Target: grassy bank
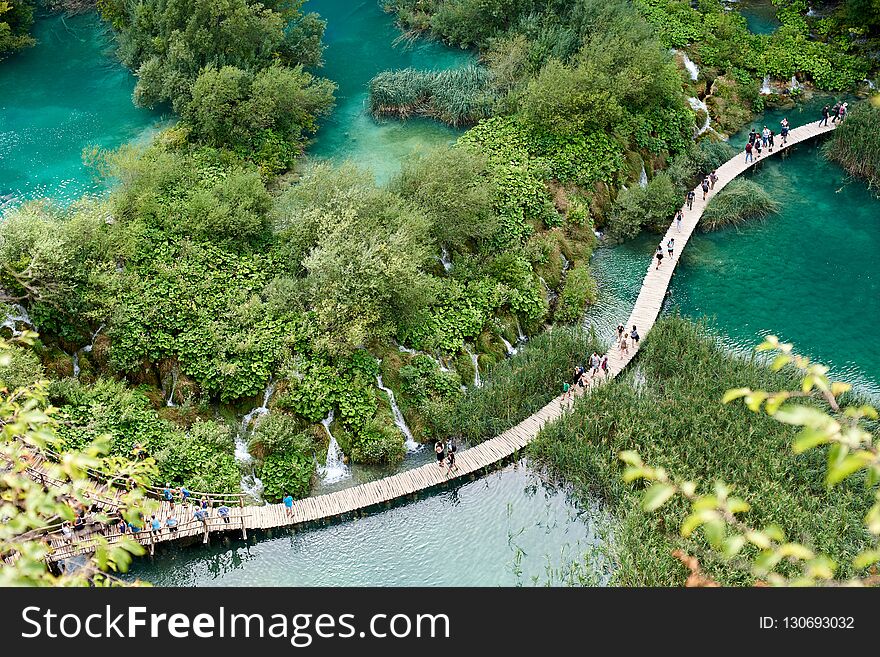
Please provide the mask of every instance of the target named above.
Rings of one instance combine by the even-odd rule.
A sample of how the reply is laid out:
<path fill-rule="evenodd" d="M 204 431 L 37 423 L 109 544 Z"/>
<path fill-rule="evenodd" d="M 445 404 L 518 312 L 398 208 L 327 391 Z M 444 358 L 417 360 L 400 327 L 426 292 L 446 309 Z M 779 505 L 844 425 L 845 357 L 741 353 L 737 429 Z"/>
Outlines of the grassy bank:
<path fill-rule="evenodd" d="M 824 148 L 826 156 L 840 164 L 851 174 L 867 181 L 869 186 L 876 189 L 880 184 L 880 102 L 863 102 L 853 107 L 849 115 L 840 126 L 829 138 Z"/>
<path fill-rule="evenodd" d="M 483 386 L 472 390 L 453 406 L 440 410 L 432 420 L 441 435 L 452 435 L 473 443 L 482 442 L 515 425 L 538 410 L 561 392 L 562 381 L 569 379 L 569 374 L 577 363 L 583 363 L 593 350 L 599 350 L 600 346 L 594 336 L 580 328 L 557 328 L 535 337 L 516 356 L 495 366 Z"/>
<path fill-rule="evenodd" d="M 640 507 L 641 486 L 622 482 L 623 467 L 616 455 L 622 450 L 637 450 L 646 462 L 705 485 L 722 478 L 753 506 L 746 519 L 753 527 L 777 523 L 787 535 L 829 555 L 844 565 L 865 544 L 866 534 L 862 522 L 870 497 L 863 487 L 850 483 L 828 491 L 824 485 L 825 462 L 821 449 L 795 456 L 790 447 L 795 431 L 739 405 L 721 405 L 722 394 L 730 388 L 783 389 L 794 381 L 785 375 L 772 373 L 762 365 L 726 354 L 703 329 L 680 318 L 666 318 L 655 326 L 640 352 L 638 366 L 646 381 L 635 387 L 632 371 L 584 399 L 571 415 L 544 430 L 530 448 L 532 455 L 574 486 L 579 495 L 603 499 L 619 517 L 620 523 L 612 550 L 617 566 L 614 582 L 621 585 L 682 586 L 687 573 L 670 552 L 681 545 L 677 530 L 686 513 L 683 503 L 669 504 L 656 514 L 645 514 Z M 729 565 L 703 552 L 697 554 L 708 574 L 726 585 L 751 585 L 753 581 Z"/>

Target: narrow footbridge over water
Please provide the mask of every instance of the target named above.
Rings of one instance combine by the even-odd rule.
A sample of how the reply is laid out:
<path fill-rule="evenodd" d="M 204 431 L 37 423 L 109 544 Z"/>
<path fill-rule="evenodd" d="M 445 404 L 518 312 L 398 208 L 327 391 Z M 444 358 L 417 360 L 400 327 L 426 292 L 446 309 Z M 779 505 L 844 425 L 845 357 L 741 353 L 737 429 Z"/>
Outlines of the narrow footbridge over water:
<path fill-rule="evenodd" d="M 246 507 L 243 496 L 210 494 L 217 504 L 224 502 L 231 508 L 228 518 L 221 518 L 215 509 L 205 521 L 183 518 L 182 508 L 177 511 L 180 523 L 176 532 L 164 527 L 157 535 L 145 530 L 136 536 L 152 552 L 156 544 L 191 537 L 207 542 L 212 533 L 239 531 L 246 537 L 248 530 L 261 530 L 321 521 L 380 506 L 456 480 L 477 474 L 511 457 L 533 440 L 544 425 L 559 418 L 570 405 L 560 397 L 555 398 L 533 415 L 497 436 L 456 454 L 457 469 L 451 473 L 434 462 L 381 479 L 334 492 L 297 501 L 290 513 L 281 503 Z M 641 335 L 646 336 L 658 318 L 679 257 L 695 229 L 709 200 L 730 182 L 758 162 L 778 154 L 799 143 L 834 130 L 836 125 L 821 126 L 814 122 L 791 130 L 785 146 L 778 143 L 774 152 L 747 164 L 744 153 L 740 152 L 716 171 L 718 179 L 708 199 L 702 201 L 702 191 L 698 186 L 692 209 L 682 208 L 683 218 L 680 228 L 671 224 L 659 244 L 665 244 L 669 238 L 674 238 L 676 257 L 664 259 L 663 265 L 656 269 L 653 253 L 646 255 L 648 266 L 637 300 L 625 327 L 637 326 Z M 109 542 L 116 540 L 115 528 L 99 527 L 78 534 L 71 539 L 56 533 L 51 533 L 52 561 L 91 551 L 103 530 Z M 609 379 L 619 374 L 635 356 L 639 347 L 636 343 L 626 353 L 614 346 L 608 351 Z M 94 498 L 106 509 L 113 510 L 114 494 L 105 485 L 95 483 Z M 31 466 L 30 475 L 47 479 L 38 458 Z M 164 519 L 172 509 L 164 500 L 155 516 Z"/>

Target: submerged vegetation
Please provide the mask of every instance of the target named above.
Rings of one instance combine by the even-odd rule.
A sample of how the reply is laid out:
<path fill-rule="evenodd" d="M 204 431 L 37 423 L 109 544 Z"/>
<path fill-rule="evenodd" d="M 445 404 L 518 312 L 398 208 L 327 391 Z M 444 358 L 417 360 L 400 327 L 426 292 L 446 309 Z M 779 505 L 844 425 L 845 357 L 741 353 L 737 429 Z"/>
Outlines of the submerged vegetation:
<path fill-rule="evenodd" d="M 34 39 L 29 35 L 34 19 L 34 0 L 2 0 L 0 4 L 0 60 L 7 54 L 29 47 L 34 44 Z"/>
<path fill-rule="evenodd" d="M 702 230 L 707 231 L 718 230 L 725 227 L 741 224 L 751 219 L 762 218 L 779 211 L 780 204 L 766 192 L 762 186 L 749 179 L 736 179 L 729 184 L 710 200 L 701 218 L 699 224 Z"/>
<path fill-rule="evenodd" d="M 621 479 L 625 465 L 616 456 L 622 451 L 636 450 L 646 462 L 694 482 L 704 491 L 716 478 L 734 485 L 733 493 L 752 507 L 746 519 L 754 527 L 778 525 L 786 535 L 796 537 L 843 564 L 842 576 L 853 574 L 847 564 L 870 540 L 862 520 L 872 501 L 862 482 L 850 481 L 829 490 L 825 484 L 826 456 L 816 449 L 793 457 L 789 449 L 797 430 L 739 405 L 721 403 L 728 389 L 746 387 L 771 390 L 798 387 L 800 382 L 792 373 L 774 373 L 762 362 L 726 353 L 704 329 L 675 316 L 658 321 L 640 350 L 638 369 L 644 380 L 638 381 L 633 371 L 598 389 L 577 403 L 572 414 L 544 429 L 530 447 L 530 453 L 567 481 L 585 498 L 600 497 L 618 513 L 619 521 L 610 555 L 616 564 L 614 583 L 632 586 L 680 586 L 689 573 L 672 553 L 679 548 L 696 549 L 705 574 L 725 585 L 752 584 L 751 576 L 710 550 L 702 537 L 693 548 L 677 532 L 688 511 L 681 499 L 669 502 L 653 514 L 641 508 L 641 490 Z"/>

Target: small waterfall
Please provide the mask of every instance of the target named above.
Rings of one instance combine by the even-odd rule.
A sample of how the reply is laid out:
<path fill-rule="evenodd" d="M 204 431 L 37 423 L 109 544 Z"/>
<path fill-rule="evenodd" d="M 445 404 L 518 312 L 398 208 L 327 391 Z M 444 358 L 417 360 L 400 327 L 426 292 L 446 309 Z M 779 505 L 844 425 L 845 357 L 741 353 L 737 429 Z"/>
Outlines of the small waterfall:
<path fill-rule="evenodd" d="M 450 259 L 448 251 L 446 247 L 441 247 L 441 253 L 440 260 L 446 272 L 451 271 L 453 265 Z"/>
<path fill-rule="evenodd" d="M 322 420 L 321 423 L 325 430 L 329 438 L 329 442 L 328 449 L 324 465 L 319 467 L 318 471 L 323 483 L 330 484 L 340 481 L 350 476 L 350 468 L 344 463 L 344 453 L 330 430 L 330 426 L 334 419 L 334 413 L 332 408 L 327 417 Z"/>
<path fill-rule="evenodd" d="M 464 346 L 465 351 L 469 354 L 474 368 L 474 387 L 481 387 L 482 385 L 480 374 L 478 359 L 478 355 L 473 351 L 467 343 L 465 343 Z"/>
<path fill-rule="evenodd" d="M 172 384 L 170 392 L 166 403 L 166 407 L 176 407 L 174 400 L 174 396 L 176 389 L 178 381 L 179 375 L 179 370 L 176 365 L 172 370 Z"/>
<path fill-rule="evenodd" d="M 696 111 L 701 111 L 705 112 L 706 116 L 703 126 L 697 129 L 696 136 L 699 136 L 706 132 L 710 129 L 710 124 L 711 120 L 706 103 L 698 98 L 694 97 L 689 97 L 688 101 L 691 107 Z"/>
<path fill-rule="evenodd" d="M 507 353 L 509 357 L 515 356 L 518 350 L 507 340 L 503 336 L 499 336 L 501 340 L 505 346 Z"/>
<path fill-rule="evenodd" d="M 523 343 L 527 341 L 528 339 L 524 333 L 521 327 L 519 320 L 517 315 L 516 319 L 517 341 L 518 345 Z"/>
<path fill-rule="evenodd" d="M 376 374 L 377 387 L 384 392 L 388 396 L 395 424 L 403 434 L 405 438 L 405 444 L 407 451 L 413 452 L 418 450 L 423 446 L 415 440 L 397 404 L 393 391 L 389 388 L 385 387 L 382 378 L 381 374 Z"/>
<path fill-rule="evenodd" d="M 560 253 L 560 258 L 562 262 L 562 270 L 561 270 L 563 273 L 568 271 L 570 267 L 571 264 L 564 254 Z M 644 172 L 644 168 L 643 166 L 643 170 Z"/>
<path fill-rule="evenodd" d="M 792 76 L 789 88 L 792 93 L 801 89 L 801 85 L 800 84 L 795 76 Z"/>
<path fill-rule="evenodd" d="M 104 328 L 105 324 L 102 323 L 94 333 L 92 334 L 90 343 L 73 353 L 72 361 L 73 359 L 73 370 L 74 378 L 78 378 L 81 370 L 80 363 L 80 353 L 90 353 L 93 349 L 96 338 Z"/>
<path fill-rule="evenodd" d="M 23 332 L 17 329 L 17 325 L 20 323 L 31 329 L 35 327 L 26 309 L 21 304 L 12 304 L 13 313 L 8 313 L 0 326 L 0 328 L 9 328 L 13 337 L 17 337 L 21 336 Z"/>
<path fill-rule="evenodd" d="M 875 90 L 876 88 L 875 82 L 869 79 L 864 79 L 863 81 L 867 86 L 869 90 Z"/>
<path fill-rule="evenodd" d="M 648 179 L 644 163 L 642 163 L 638 182 L 639 186 L 643 189 L 647 187 L 648 183 Z"/>
<path fill-rule="evenodd" d="M 672 49 L 672 53 L 681 55 L 683 65 L 688 72 L 692 81 L 698 80 L 699 74 L 699 68 L 688 56 L 684 51 L 676 50 Z"/>
<path fill-rule="evenodd" d="M 454 371 L 446 365 L 440 357 L 425 352 L 412 349 L 399 344 L 398 345 L 398 350 L 402 353 L 406 353 L 414 356 L 419 355 L 427 356 L 436 362 L 440 370 L 445 373 Z"/>
<path fill-rule="evenodd" d="M 763 95 L 768 95 L 772 93 L 772 90 L 770 86 L 770 75 L 765 75 L 762 82 L 762 85 L 759 92 Z"/>
<path fill-rule="evenodd" d="M 243 473 L 240 485 L 243 493 L 260 501 L 263 488 L 263 483 L 256 475 L 253 464 L 253 458 L 248 450 L 248 440 L 252 432 L 254 423 L 259 418 L 269 413 L 268 404 L 275 388 L 275 382 L 270 380 L 263 397 L 262 405 L 253 409 L 243 417 L 240 427 L 235 439 L 235 457 L 241 466 Z"/>

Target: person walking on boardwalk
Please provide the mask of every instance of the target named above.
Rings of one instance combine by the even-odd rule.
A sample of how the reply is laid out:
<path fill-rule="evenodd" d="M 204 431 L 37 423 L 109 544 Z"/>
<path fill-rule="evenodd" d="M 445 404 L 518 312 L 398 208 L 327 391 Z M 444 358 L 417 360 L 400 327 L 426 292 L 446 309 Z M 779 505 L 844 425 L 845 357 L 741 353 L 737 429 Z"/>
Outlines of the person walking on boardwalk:
<path fill-rule="evenodd" d="M 438 464 L 441 470 L 443 469 L 445 456 L 444 449 L 444 445 L 442 440 L 436 441 L 434 449 Z"/>
<path fill-rule="evenodd" d="M 754 145 L 755 156 L 756 158 L 760 158 L 762 153 L 762 141 L 757 139 Z"/>
<path fill-rule="evenodd" d="M 621 354 L 628 354 L 628 350 L 627 337 L 625 334 L 621 339 L 619 343 L 619 346 Z"/>
<path fill-rule="evenodd" d="M 768 142 L 768 149 L 771 154 L 773 152 L 774 144 L 775 132 L 771 130 L 769 133 Z"/>
<path fill-rule="evenodd" d="M 686 202 L 688 210 L 692 210 L 696 194 L 695 194 L 694 190 L 689 190 L 686 196 Z"/>
<path fill-rule="evenodd" d="M 570 401 L 572 398 L 572 385 L 568 382 L 564 380 L 562 387 L 563 391 L 562 398 L 563 401 Z M 440 457 L 438 454 L 438 461 L 440 461 Z M 441 469 L 442 467 L 442 460 L 441 462 Z M 435 449 L 436 452 L 436 446 Z"/>
<path fill-rule="evenodd" d="M 177 531 L 178 521 L 175 514 L 172 511 L 166 519 L 165 524 L 169 531 L 169 532 L 173 533 Z"/>
<path fill-rule="evenodd" d="M 590 364 L 591 378 L 594 378 L 598 374 L 601 360 L 598 354 L 594 351 L 590 358 Z"/>
<path fill-rule="evenodd" d="M 230 521 L 230 508 L 223 502 L 218 509 L 218 516 L 222 519 L 224 523 L 228 524 Z"/>
<path fill-rule="evenodd" d="M 758 134 L 755 128 L 753 127 L 752 127 L 748 137 L 748 143 L 752 144 L 756 143 L 755 142 L 758 138 Z"/>
<path fill-rule="evenodd" d="M 839 122 L 843 122 L 846 116 L 848 109 L 848 103 L 844 102 L 841 106 L 838 113 Z"/>
<path fill-rule="evenodd" d="M 286 509 L 286 512 L 289 517 L 293 517 L 293 507 L 294 501 L 292 496 L 288 493 L 284 496 L 282 501 Z"/>
<path fill-rule="evenodd" d="M 766 125 L 762 128 L 761 138 L 762 146 L 767 148 L 769 141 L 770 131 Z"/>
<path fill-rule="evenodd" d="M 657 262 L 655 269 L 659 269 L 662 263 L 663 257 L 664 257 L 663 252 L 662 245 L 658 245 L 657 250 L 655 255 Z"/>
<path fill-rule="evenodd" d="M 745 163 L 754 162 L 753 155 L 753 142 L 748 142 L 745 147 Z"/>
<path fill-rule="evenodd" d="M 781 141 L 782 139 L 781 145 L 784 147 L 787 143 L 787 138 L 790 130 L 786 121 L 782 127 L 780 131 Z"/>
<path fill-rule="evenodd" d="M 710 182 L 708 176 L 703 179 L 701 185 L 703 193 L 703 200 L 705 201 L 707 197 L 710 187 Z"/>
<path fill-rule="evenodd" d="M 447 439 L 446 445 L 447 453 L 453 453 L 457 452 L 457 446 L 455 441 L 453 437 Z"/>
<path fill-rule="evenodd" d="M 675 214 L 674 221 L 676 226 L 677 232 L 681 232 L 682 217 L 682 213 L 681 209 L 677 209 Z"/>
<path fill-rule="evenodd" d="M 639 334 L 635 325 L 633 325 L 632 330 L 630 336 L 632 340 L 633 346 L 635 347 L 639 344 L 640 340 Z"/>
<path fill-rule="evenodd" d="M 606 353 L 602 358 L 600 364 L 601 369 L 603 378 L 607 379 L 609 366 L 608 365 L 608 357 Z"/>
<path fill-rule="evenodd" d="M 667 252 L 670 259 L 673 259 L 675 241 L 674 238 L 669 237 L 671 238 L 667 241 Z"/>
<path fill-rule="evenodd" d="M 837 121 L 841 103 L 837 101 L 831 110 L 831 122 L 834 123 Z M 827 126 L 827 121 L 826 124 Z"/>
<path fill-rule="evenodd" d="M 625 330 L 625 328 L 623 324 L 618 324 L 617 331 L 617 338 L 618 342 L 621 340 L 624 334 Z"/>
<path fill-rule="evenodd" d="M 447 465 L 448 473 L 452 473 L 454 471 L 458 469 L 455 462 L 455 450 L 449 450 L 447 457 Z"/>
<path fill-rule="evenodd" d="M 714 169 L 709 175 L 710 189 L 714 191 L 714 186 L 717 181 L 718 181 L 718 177 L 716 172 Z"/>
<path fill-rule="evenodd" d="M 173 494 L 170 487 L 170 483 L 166 483 L 165 487 L 163 490 L 163 497 L 166 502 L 173 502 Z"/>
<path fill-rule="evenodd" d="M 822 119 L 820 119 L 819 124 L 821 126 L 827 126 L 828 121 L 830 114 L 830 110 L 828 105 L 824 105 L 822 112 Z"/>

